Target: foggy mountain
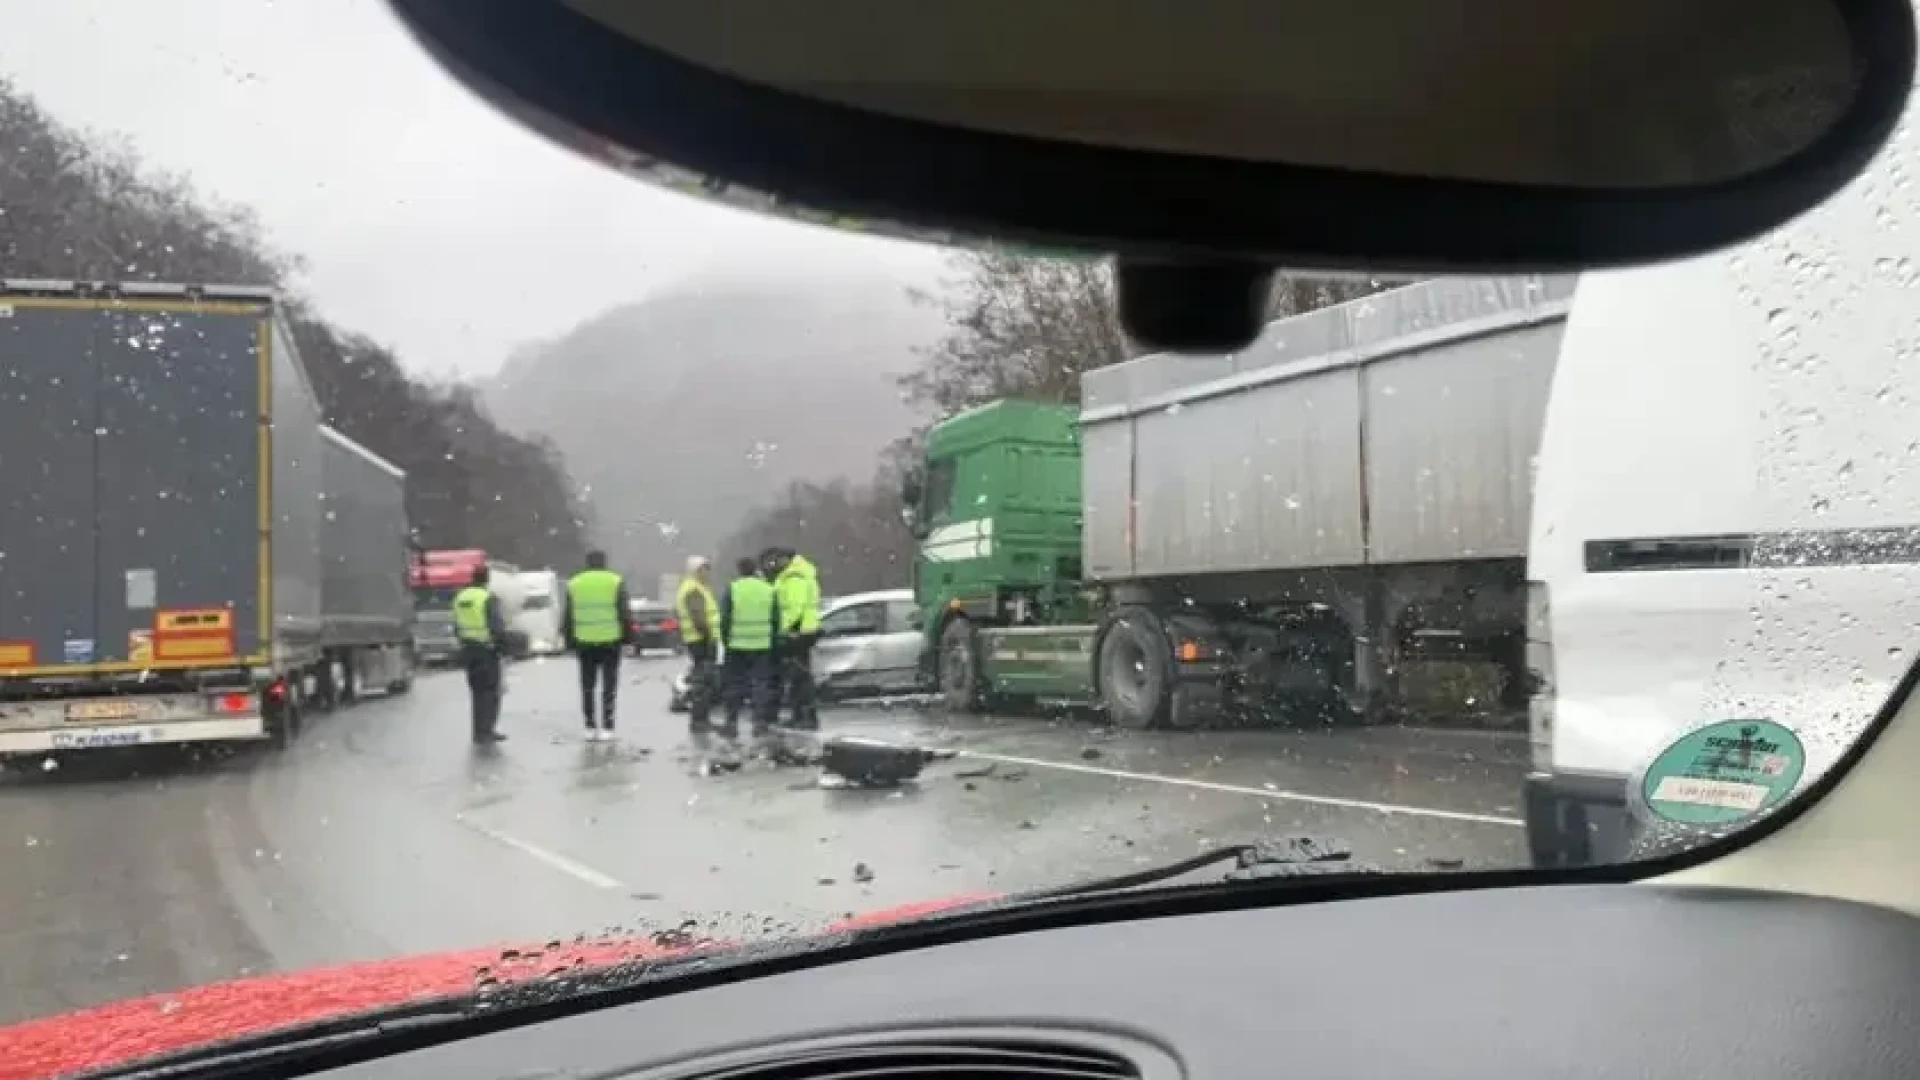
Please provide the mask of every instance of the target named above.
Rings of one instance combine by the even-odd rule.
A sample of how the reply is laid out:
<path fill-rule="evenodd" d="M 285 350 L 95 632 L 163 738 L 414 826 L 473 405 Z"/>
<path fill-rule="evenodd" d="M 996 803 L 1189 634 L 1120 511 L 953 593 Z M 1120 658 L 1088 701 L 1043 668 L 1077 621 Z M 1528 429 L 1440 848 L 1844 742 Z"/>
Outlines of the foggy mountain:
<path fill-rule="evenodd" d="M 940 312 L 911 302 L 903 282 L 892 277 L 786 276 L 777 281 L 733 277 L 690 280 L 590 319 L 560 338 L 515 348 L 487 391 L 490 410 L 511 431 L 548 436 L 558 446 L 595 515 L 593 531 L 617 567 L 637 576 L 635 593 L 652 593 L 657 574 L 679 570 L 687 554 L 698 552 L 728 559 L 743 553 L 712 550 L 751 510 L 780 495 L 791 481 L 871 477 L 880 450 L 914 423 L 894 381 L 944 328 Z"/>

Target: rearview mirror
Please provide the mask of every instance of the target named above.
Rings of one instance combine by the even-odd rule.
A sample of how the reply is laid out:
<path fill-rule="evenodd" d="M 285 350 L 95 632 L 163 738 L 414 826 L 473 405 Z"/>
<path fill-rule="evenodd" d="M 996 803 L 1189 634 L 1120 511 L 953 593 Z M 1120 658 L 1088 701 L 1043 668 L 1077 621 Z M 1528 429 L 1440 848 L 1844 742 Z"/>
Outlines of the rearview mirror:
<path fill-rule="evenodd" d="M 997 238 L 1037 249 L 1120 253 L 1122 303 L 1130 328 L 1169 329 L 1154 307 L 1182 304 L 1181 291 L 1253 296 L 1268 266 L 1505 272 L 1654 261 L 1699 252 L 1755 236 L 1817 203 L 1856 174 L 1892 130 L 1913 80 L 1913 13 L 1908 0 L 1640 0 L 1568 5 L 1506 0 L 1194 1 L 794 0 L 389 0 L 418 38 L 465 84 L 538 130 L 635 176 L 701 197 L 824 224 L 942 242 Z"/>
<path fill-rule="evenodd" d="M 924 540 L 930 534 L 916 507 L 909 505 L 901 508 L 901 518 L 909 536 L 916 540 Z"/>

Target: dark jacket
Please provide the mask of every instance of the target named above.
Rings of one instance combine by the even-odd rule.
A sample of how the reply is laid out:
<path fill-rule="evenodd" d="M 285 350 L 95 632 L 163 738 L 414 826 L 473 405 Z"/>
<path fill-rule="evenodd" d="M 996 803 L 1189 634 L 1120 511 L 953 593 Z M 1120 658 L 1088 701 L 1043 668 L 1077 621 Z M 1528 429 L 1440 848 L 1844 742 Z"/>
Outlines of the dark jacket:
<path fill-rule="evenodd" d="M 720 594 L 718 598 L 720 609 L 720 634 L 718 639 L 723 647 L 731 640 L 733 612 L 731 582 Z M 771 647 L 777 649 L 782 637 L 779 599 L 777 593 L 773 596 L 771 609 L 772 627 Z"/>
<path fill-rule="evenodd" d="M 486 605 L 486 614 L 490 637 L 496 648 L 505 648 L 508 636 L 508 627 L 504 618 L 502 605 L 498 597 L 490 593 Z"/>

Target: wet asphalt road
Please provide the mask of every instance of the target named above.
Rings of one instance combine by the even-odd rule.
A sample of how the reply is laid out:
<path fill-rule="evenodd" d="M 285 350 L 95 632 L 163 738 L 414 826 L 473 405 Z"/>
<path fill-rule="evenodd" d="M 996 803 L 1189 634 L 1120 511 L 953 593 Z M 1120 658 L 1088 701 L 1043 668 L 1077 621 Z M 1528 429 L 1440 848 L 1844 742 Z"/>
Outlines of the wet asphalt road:
<path fill-rule="evenodd" d="M 624 666 L 621 743 L 589 746 L 580 740 L 573 666 L 563 658 L 512 667 L 502 727 L 511 740 L 492 753 L 467 745 L 465 689 L 457 673 L 423 676 L 412 693 L 316 718 L 291 752 L 88 758 L 0 782 L 0 1023 L 205 981 L 334 962 L 622 929 L 643 932 L 698 919 L 705 934 L 729 939 L 795 932 L 856 912 L 947 895 L 1020 889 L 1139 869 L 1221 843 L 1300 833 L 1345 839 L 1359 857 L 1402 869 L 1517 864 L 1524 856 L 1517 806 L 1525 743 L 1478 733 L 1383 729 L 1331 732 L 1110 733 L 1082 720 L 977 719 L 948 723 L 912 706 L 873 704 L 827 711 L 825 729 L 962 752 L 928 767 L 917 784 L 891 791 L 827 790 L 810 771 L 756 766 L 706 777 L 680 717 L 665 712 L 666 686 L 679 661 L 653 657 Z"/>

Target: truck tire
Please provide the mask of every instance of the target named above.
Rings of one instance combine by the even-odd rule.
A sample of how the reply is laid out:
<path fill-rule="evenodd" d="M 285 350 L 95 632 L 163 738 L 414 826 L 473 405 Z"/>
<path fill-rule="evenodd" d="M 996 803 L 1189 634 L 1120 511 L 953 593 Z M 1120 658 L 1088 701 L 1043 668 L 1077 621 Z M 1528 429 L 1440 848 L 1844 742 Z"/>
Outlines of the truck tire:
<path fill-rule="evenodd" d="M 356 703 L 362 690 L 362 654 L 356 649 L 350 649 L 342 655 L 337 686 L 337 704 L 342 707 L 350 707 Z"/>
<path fill-rule="evenodd" d="M 1159 617 L 1145 608 L 1125 608 L 1116 614 L 1100 637 L 1097 666 L 1099 695 L 1112 721 L 1120 727 L 1139 730 L 1163 727 L 1169 724 L 1175 677 L 1171 644 Z"/>
<path fill-rule="evenodd" d="M 335 659 L 330 655 L 326 655 L 315 670 L 315 683 L 314 706 L 317 713 L 331 713 L 338 709 L 341 703 L 341 689 L 338 679 L 339 674 Z"/>
<path fill-rule="evenodd" d="M 301 680 L 297 679 L 288 680 L 286 695 L 280 702 L 263 705 L 263 716 L 269 747 L 277 752 L 290 748 L 297 739 L 301 728 L 300 696 L 298 687 Z"/>
<path fill-rule="evenodd" d="M 964 617 L 954 617 L 941 631 L 937 664 L 938 687 L 945 705 L 952 711 L 964 713 L 978 713 L 985 710 L 985 702 L 981 684 L 977 633 L 971 621 Z"/>
<path fill-rule="evenodd" d="M 417 665 L 417 659 L 410 646 L 402 646 L 401 664 L 402 672 L 398 678 L 394 679 L 387 684 L 388 694 L 396 696 L 406 694 L 411 690 Z"/>

